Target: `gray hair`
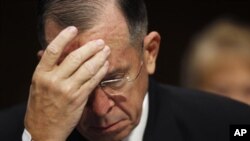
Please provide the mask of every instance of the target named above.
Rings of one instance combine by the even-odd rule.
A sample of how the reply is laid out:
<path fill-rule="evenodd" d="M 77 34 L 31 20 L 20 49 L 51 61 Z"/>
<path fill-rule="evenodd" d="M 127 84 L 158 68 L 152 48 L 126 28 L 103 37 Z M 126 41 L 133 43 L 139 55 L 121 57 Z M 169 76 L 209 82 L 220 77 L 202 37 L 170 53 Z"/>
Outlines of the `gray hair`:
<path fill-rule="evenodd" d="M 45 34 L 44 27 L 46 23 L 46 20 L 50 19 L 57 23 L 60 27 L 64 28 L 68 26 L 73 25 L 78 28 L 81 33 L 87 30 L 92 28 L 97 22 L 98 17 L 102 12 L 105 6 L 108 1 L 104 0 L 39 0 L 38 7 L 38 34 L 40 42 L 42 47 L 46 47 Z M 147 12 L 145 4 L 143 0 L 116 0 L 116 6 L 121 12 L 125 18 L 128 26 L 131 41 L 134 42 L 139 41 L 140 44 L 147 32 L 148 25 Z"/>

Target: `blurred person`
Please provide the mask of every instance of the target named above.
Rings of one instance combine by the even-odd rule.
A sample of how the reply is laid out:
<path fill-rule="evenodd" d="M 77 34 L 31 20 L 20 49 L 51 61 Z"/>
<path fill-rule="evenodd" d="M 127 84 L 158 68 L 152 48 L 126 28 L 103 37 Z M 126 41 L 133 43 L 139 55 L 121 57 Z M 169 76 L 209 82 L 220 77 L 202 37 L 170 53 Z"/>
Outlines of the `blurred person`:
<path fill-rule="evenodd" d="M 158 32 L 154 31 L 148 32 L 147 10 L 143 0 L 40 0 L 39 7 L 39 36 L 42 44 L 43 50 L 38 53 L 41 59 L 34 72 L 30 88 L 29 102 L 25 107 L 13 108 L 0 114 L 1 135 L 0 140 L 20 140 L 23 134 L 23 141 L 123 141 L 182 141 L 190 140 L 194 141 L 229 140 L 229 124 L 239 123 L 245 124 L 250 122 L 250 108 L 243 104 L 229 99 L 211 95 L 201 92 L 193 91 L 159 84 L 148 76 L 154 74 L 161 38 Z M 20 133 L 20 129 L 25 132 Z"/>
<path fill-rule="evenodd" d="M 226 19 L 221 19 L 212 24 L 212 25 L 200 34 L 198 36 L 194 41 L 188 54 L 184 61 L 183 74 L 184 74 L 182 79 L 183 85 L 187 87 L 192 88 L 203 90 L 214 93 L 231 98 L 250 105 L 250 27 L 246 25 L 232 20 Z"/>

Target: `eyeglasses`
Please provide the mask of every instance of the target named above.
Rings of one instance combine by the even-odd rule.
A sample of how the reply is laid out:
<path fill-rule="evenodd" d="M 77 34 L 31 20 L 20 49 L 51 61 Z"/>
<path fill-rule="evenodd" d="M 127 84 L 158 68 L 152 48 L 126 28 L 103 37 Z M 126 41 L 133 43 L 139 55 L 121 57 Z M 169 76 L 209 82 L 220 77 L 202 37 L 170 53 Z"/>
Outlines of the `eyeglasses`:
<path fill-rule="evenodd" d="M 139 70 L 138 71 L 136 75 L 134 76 L 136 77 L 130 77 L 128 74 L 124 73 L 120 73 L 116 74 L 117 78 L 108 80 L 101 81 L 99 85 L 106 94 L 111 95 L 118 95 L 122 93 L 128 88 L 127 85 L 129 83 L 135 81 L 138 77 L 140 75 L 143 63 L 143 61 L 141 61 Z"/>

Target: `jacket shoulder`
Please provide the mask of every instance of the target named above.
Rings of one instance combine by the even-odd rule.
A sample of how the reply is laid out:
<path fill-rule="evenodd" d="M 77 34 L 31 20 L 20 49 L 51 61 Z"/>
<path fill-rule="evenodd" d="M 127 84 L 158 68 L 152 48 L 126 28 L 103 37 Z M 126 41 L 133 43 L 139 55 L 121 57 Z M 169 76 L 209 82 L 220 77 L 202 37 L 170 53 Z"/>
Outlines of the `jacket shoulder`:
<path fill-rule="evenodd" d="M 186 89 L 165 85 L 154 83 L 156 84 L 151 83 L 149 89 L 149 114 L 147 126 L 144 137 L 147 141 L 154 140 L 161 141 L 165 140 L 186 141 L 201 141 L 199 140 L 208 141 L 214 141 L 229 140 L 229 131 L 230 125 L 235 124 L 250 124 L 250 106 L 243 104 L 227 98 L 204 92 Z"/>
<path fill-rule="evenodd" d="M 189 115 L 192 113 L 197 116 L 199 115 L 200 119 L 204 116 L 210 117 L 219 120 L 219 119 L 223 120 L 223 121 L 228 119 L 229 121 L 227 122 L 231 122 L 236 124 L 240 124 L 241 122 L 245 123 L 246 122 L 250 123 L 250 106 L 231 99 L 224 97 L 211 93 L 195 90 L 193 90 L 166 85 L 159 84 L 158 87 L 157 97 L 160 97 L 157 99 L 161 100 L 161 104 L 171 107 L 173 111 L 180 112 L 179 114 L 185 114 Z"/>

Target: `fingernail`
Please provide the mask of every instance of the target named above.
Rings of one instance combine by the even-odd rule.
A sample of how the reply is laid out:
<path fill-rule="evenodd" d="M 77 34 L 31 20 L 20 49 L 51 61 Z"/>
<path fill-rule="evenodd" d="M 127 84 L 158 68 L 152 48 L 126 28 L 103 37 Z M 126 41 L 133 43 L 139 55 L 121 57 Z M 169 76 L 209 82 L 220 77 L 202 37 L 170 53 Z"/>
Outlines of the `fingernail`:
<path fill-rule="evenodd" d="M 77 28 L 74 26 L 70 26 L 66 29 L 70 32 L 73 33 L 77 32 Z"/>
<path fill-rule="evenodd" d="M 102 39 L 98 39 L 97 41 L 96 39 L 96 45 L 100 46 L 103 45 L 104 45 L 104 41 Z"/>
<path fill-rule="evenodd" d="M 107 46 L 105 46 L 105 48 L 103 50 L 104 53 L 108 55 L 110 52 L 110 48 Z"/>

